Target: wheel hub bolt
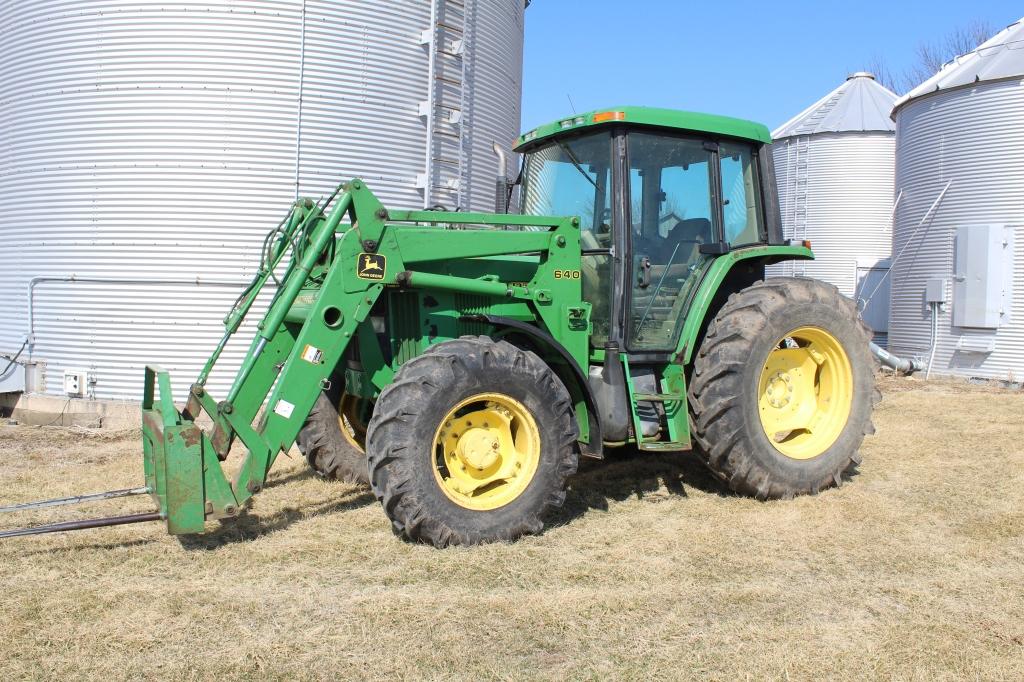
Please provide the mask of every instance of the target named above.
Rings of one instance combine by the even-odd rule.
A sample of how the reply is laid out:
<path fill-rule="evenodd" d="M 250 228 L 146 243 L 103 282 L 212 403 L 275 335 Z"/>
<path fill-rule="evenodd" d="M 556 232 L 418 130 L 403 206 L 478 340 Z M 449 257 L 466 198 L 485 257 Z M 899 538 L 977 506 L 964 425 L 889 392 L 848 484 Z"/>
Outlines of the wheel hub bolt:
<path fill-rule="evenodd" d="M 791 401 L 791 397 L 793 393 L 792 379 L 789 374 L 781 371 L 777 371 L 770 377 L 765 393 L 769 404 L 774 408 L 779 409 L 788 405 Z"/>
<path fill-rule="evenodd" d="M 456 449 L 456 453 L 461 462 L 479 471 L 487 469 L 495 464 L 499 458 L 500 442 L 488 430 L 480 428 L 471 428 L 459 439 Z"/>

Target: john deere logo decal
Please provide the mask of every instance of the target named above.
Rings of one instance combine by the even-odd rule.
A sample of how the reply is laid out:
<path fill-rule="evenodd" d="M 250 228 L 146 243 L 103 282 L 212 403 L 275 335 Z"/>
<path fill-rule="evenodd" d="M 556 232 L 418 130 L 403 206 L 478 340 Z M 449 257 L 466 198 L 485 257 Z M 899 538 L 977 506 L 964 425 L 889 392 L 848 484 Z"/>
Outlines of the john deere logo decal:
<path fill-rule="evenodd" d="M 386 263 L 386 259 L 384 255 L 365 253 L 360 253 L 358 257 L 357 276 L 364 279 L 375 280 L 381 280 L 385 278 Z"/>

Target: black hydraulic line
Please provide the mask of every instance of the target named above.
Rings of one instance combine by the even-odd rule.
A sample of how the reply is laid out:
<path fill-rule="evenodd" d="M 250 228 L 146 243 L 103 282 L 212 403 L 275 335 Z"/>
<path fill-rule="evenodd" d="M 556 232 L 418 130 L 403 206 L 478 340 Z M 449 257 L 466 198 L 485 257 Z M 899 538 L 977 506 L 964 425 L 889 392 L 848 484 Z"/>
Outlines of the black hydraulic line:
<path fill-rule="evenodd" d="M 92 501 L 117 498 L 150 493 L 149 487 L 139 487 L 138 488 L 114 490 L 100 493 L 90 494 L 32 502 L 0 507 L 0 513 L 21 511 L 49 507 L 75 504 Z"/>
<path fill-rule="evenodd" d="M 20 349 L 14 355 L 10 360 L 6 367 L 0 372 L 0 378 L 5 378 L 10 368 L 14 366 L 20 356 L 26 347 L 28 343 L 28 339 L 27 337 Z"/>
<path fill-rule="evenodd" d="M 162 515 L 158 512 L 137 514 L 55 523 L 4 531 L 0 531 L 0 538 L 24 536 L 85 529 L 162 520 Z"/>

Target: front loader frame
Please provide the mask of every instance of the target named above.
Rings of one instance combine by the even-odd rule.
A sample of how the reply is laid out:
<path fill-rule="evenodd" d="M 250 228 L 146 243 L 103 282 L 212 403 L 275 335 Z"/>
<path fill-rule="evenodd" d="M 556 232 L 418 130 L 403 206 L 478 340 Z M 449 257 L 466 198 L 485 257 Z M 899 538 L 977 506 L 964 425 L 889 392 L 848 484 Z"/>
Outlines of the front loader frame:
<path fill-rule="evenodd" d="M 341 186 L 323 206 L 299 201 L 264 248 L 264 261 L 254 280 L 225 320 L 225 334 L 190 391 L 186 406 L 180 413 L 173 403 L 169 374 L 158 367 L 146 367 L 143 409 L 144 468 L 147 486 L 171 534 L 202 533 L 206 520 L 236 516 L 249 498 L 261 490 L 278 453 L 291 447 L 322 389 L 329 387 L 330 376 L 386 286 L 461 291 L 530 302 L 549 329 L 558 329 L 559 341 L 577 362 L 586 363 L 588 324 L 566 324 L 567 312 L 551 302 L 573 301 L 582 305 L 579 279 L 557 277 L 556 272 L 580 271 L 578 218 L 414 211 L 388 212 L 360 180 Z M 288 251 L 294 253 L 226 399 L 218 402 L 206 391 L 205 381 L 223 349 Z M 475 279 L 414 270 L 416 263 L 515 254 L 540 254 L 540 265 L 532 282 L 504 283 L 489 277 Z M 233 480 L 229 482 L 222 465 L 236 437 L 248 451 Z M 533 227 L 526 231 L 480 230 L 472 233 L 426 226 L 422 223 Z M 313 279 L 319 284 L 318 295 L 297 305 L 297 299 Z M 209 433 L 195 423 L 203 413 L 213 422 Z M 323 213 L 331 199 L 335 199 L 329 215 Z"/>

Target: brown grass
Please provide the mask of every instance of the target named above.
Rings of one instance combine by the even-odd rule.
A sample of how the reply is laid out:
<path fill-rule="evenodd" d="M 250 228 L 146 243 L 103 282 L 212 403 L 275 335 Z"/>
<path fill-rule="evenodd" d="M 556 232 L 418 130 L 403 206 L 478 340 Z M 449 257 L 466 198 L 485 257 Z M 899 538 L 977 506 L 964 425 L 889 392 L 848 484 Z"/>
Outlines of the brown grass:
<path fill-rule="evenodd" d="M 816 497 L 767 504 L 728 495 L 686 454 L 620 457 L 590 466 L 573 480 L 567 505 L 544 535 L 505 545 L 440 551 L 395 540 L 379 507 L 363 489 L 313 479 L 300 459 L 282 460 L 248 517 L 181 543 L 154 524 L 0 541 L 0 677 L 136 679 L 654 679 L 1023 679 L 1024 662 L 1024 395 L 954 384 L 888 381 L 876 420 L 880 433 L 867 441 L 860 475 L 851 483 Z M 51 428 L 0 427 L 0 498 L 4 503 L 138 484 L 137 436 Z M 90 507 L 85 513 L 145 510 L 146 499 Z M 59 517 L 41 512 L 24 522 Z"/>

